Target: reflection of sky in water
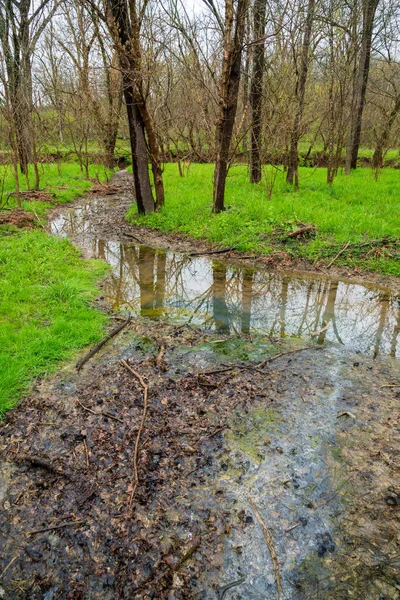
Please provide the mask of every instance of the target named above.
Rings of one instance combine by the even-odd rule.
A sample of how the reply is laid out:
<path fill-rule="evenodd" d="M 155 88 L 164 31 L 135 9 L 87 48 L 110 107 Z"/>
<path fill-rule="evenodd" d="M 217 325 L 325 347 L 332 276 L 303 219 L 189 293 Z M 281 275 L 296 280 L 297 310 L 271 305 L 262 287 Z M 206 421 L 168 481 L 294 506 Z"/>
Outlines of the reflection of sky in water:
<path fill-rule="evenodd" d="M 104 259 L 112 266 L 112 273 L 104 288 L 105 295 L 115 309 L 120 308 L 151 316 L 159 316 L 166 311 L 197 324 L 206 324 L 218 331 L 236 333 L 256 331 L 273 336 L 297 336 L 308 337 L 323 326 L 324 320 L 330 323 L 329 329 L 317 338 L 321 344 L 325 339 L 376 355 L 380 353 L 398 356 L 400 352 L 400 300 L 388 291 L 366 286 L 296 275 L 232 266 L 211 257 L 190 257 L 168 251 L 164 252 L 128 243 L 113 242 L 96 239 L 91 232 L 90 213 L 96 209 L 95 203 L 89 203 L 56 219 L 51 223 L 52 232 L 71 237 L 84 251 L 86 255 Z"/>

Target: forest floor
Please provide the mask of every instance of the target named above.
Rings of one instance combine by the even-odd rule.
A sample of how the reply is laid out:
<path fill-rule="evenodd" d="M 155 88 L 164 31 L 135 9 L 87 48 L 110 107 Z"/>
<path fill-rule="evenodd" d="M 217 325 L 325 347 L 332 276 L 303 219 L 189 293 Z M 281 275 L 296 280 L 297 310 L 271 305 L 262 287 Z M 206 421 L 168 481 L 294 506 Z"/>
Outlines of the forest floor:
<path fill-rule="evenodd" d="M 71 364 L 50 378 L 43 379 L 0 425 L 0 597 L 12 600 L 117 599 L 238 599 L 332 600 L 354 598 L 396 600 L 400 599 L 399 556 L 400 464 L 398 458 L 400 380 L 397 360 L 384 356 L 374 359 L 333 344 L 320 347 L 311 341 L 296 339 L 283 341 L 250 334 L 240 336 L 202 331 L 193 326 L 136 318 L 79 371 Z M 120 202 L 107 204 L 107 194 L 93 199 L 104 203 L 102 215 L 94 225 L 96 236 L 114 240 L 134 238 L 185 252 L 209 250 L 210 245 L 131 226 L 123 221 L 124 211 L 131 201 L 122 172 L 111 185 L 120 185 Z M 237 340 L 242 348 L 240 355 L 218 351 L 219 345 Z M 397 281 L 375 273 L 376 281 Z M 351 273 L 339 265 L 338 274 Z"/>
<path fill-rule="evenodd" d="M 32 394 L 10 413 L 0 428 L 1 594 L 6 599 L 62 599 L 229 598 L 342 599 L 353 598 L 397 600 L 400 596 L 399 555 L 400 466 L 397 449 L 400 442 L 398 366 L 394 360 L 367 358 L 330 347 L 323 349 L 313 346 L 301 352 L 302 344 L 274 344 L 268 340 L 247 338 L 248 347 L 262 345 L 265 357 L 277 357 L 264 363 L 224 359 L 212 350 L 215 337 L 188 326 L 182 327 L 138 319 L 130 325 L 78 373 L 71 365 L 49 380 L 39 382 Z M 135 446 L 141 421 L 143 425 L 137 456 Z M 145 413 L 143 382 L 148 388 L 148 405 Z M 260 517 L 272 536 L 267 544 Z M 225 593 L 224 586 L 236 581 L 240 584 Z M 126 367 L 126 363 L 142 378 L 142 382 Z"/>

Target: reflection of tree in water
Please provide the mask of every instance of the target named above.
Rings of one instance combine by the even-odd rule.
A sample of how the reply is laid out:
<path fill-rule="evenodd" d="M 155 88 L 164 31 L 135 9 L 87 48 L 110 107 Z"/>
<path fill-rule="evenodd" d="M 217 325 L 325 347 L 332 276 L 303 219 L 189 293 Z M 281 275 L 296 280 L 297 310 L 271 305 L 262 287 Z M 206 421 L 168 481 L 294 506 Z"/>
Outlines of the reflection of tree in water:
<path fill-rule="evenodd" d="M 166 258 L 165 251 L 157 251 L 153 248 L 141 246 L 139 250 L 138 262 L 139 274 L 140 298 L 140 307 L 142 316 L 152 312 L 163 307 L 165 299 Z M 159 317 L 160 313 L 158 310 L 157 314 Z"/>
<path fill-rule="evenodd" d="M 213 294 L 213 300 L 212 304 L 213 312 L 213 318 L 216 329 L 219 333 L 230 333 L 230 324 L 231 316 L 228 310 L 226 301 L 227 279 L 227 268 L 225 264 L 217 261 L 212 261 L 213 282 L 212 286 Z"/>
<path fill-rule="evenodd" d="M 330 324 L 330 327 L 334 333 L 336 338 L 339 343 L 344 344 L 339 334 L 337 326 L 335 312 L 335 308 L 337 297 L 338 289 L 339 285 L 338 282 L 330 282 L 328 286 L 327 298 L 324 312 L 322 318 L 322 325 L 326 322 Z M 319 335 L 317 340 L 319 344 L 324 344 L 327 334 L 328 329 L 322 328 L 324 329 Z"/>
<path fill-rule="evenodd" d="M 251 318 L 252 301 L 253 291 L 253 270 L 248 268 L 243 268 L 242 287 L 242 304 L 241 308 L 242 312 L 241 317 L 241 329 L 242 333 L 246 334 L 250 334 Z"/>
<path fill-rule="evenodd" d="M 205 324 L 211 321 L 219 333 L 250 333 L 252 327 L 264 331 L 269 335 L 308 335 L 322 327 L 324 321 L 328 321 L 331 327 L 320 334 L 317 341 L 322 344 L 328 339 L 342 343 L 358 343 L 359 349 L 371 350 L 376 357 L 383 349 L 392 356 L 396 356 L 400 329 L 400 310 L 393 296 L 352 284 L 326 280 L 298 279 L 276 273 L 259 272 L 247 267 L 232 267 L 218 260 L 197 259 L 144 247 L 96 240 L 95 254 L 111 263 L 114 270 L 106 286 L 114 308 L 124 305 L 134 310 L 140 309 L 141 314 L 160 316 L 160 311 L 167 303 L 172 306 L 190 309 L 189 321 L 195 318 Z"/>
<path fill-rule="evenodd" d="M 396 323 L 395 323 L 392 337 L 391 341 L 390 354 L 391 357 L 396 357 L 397 344 L 399 336 L 400 330 L 400 304 L 399 299 L 393 301 L 396 303 L 397 307 L 397 316 Z"/>

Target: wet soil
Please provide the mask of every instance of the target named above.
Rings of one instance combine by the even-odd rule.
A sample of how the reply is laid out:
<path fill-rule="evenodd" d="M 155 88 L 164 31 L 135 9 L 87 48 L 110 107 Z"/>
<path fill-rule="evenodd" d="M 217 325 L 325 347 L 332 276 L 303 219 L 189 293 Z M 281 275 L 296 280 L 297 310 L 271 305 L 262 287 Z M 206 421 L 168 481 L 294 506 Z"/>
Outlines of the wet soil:
<path fill-rule="evenodd" d="M 266 333 L 249 326 L 250 307 L 241 314 L 236 332 L 235 292 L 226 286 L 228 263 L 217 263 L 212 294 L 212 325 L 197 327 L 159 303 L 161 258 L 157 256 L 138 288 L 139 309 L 131 323 L 105 346 L 78 372 L 71 364 L 51 378 L 38 382 L 33 392 L 0 424 L 0 597 L 15 600 L 97 599 L 224 600 L 400 599 L 400 458 L 400 371 L 396 352 L 373 352 L 369 357 L 349 345 L 303 332 L 301 336 L 287 335 L 281 326 Z M 77 207 L 83 219 L 72 238 L 91 256 L 87 229 L 95 242 L 103 234 L 107 240 L 135 231 L 116 219 L 132 199 L 95 197 Z M 149 387 L 148 408 L 144 413 L 144 387 L 120 360 L 125 360 Z M 135 448 L 142 422 L 137 458 L 139 484 L 135 486 Z M 374 323 L 374 313 L 366 311 L 362 316 L 369 330 Z M 289 314 L 295 314 L 296 305 L 275 300 Z M 385 321 L 396 323 L 396 314 L 384 309 Z M 355 336 L 357 331 L 352 321 L 344 320 Z M 105 227 L 114 220 L 115 230 L 107 234 Z M 308 300 L 301 321 L 312 310 Z M 360 303 L 359 289 L 351 302 Z M 105 204 L 99 214 L 97 199 Z M 386 337 L 382 326 L 379 339 Z"/>
<path fill-rule="evenodd" d="M 257 361 L 229 361 L 215 349 L 222 337 L 185 327 L 139 320 L 112 341 L 79 373 L 69 366 L 52 379 L 38 384 L 36 390 L 8 416 L 1 428 L 1 597 L 16 599 L 63 598 L 220 598 L 225 585 L 243 578 L 243 583 L 226 591 L 226 599 L 279 598 L 269 550 L 250 501 L 256 505 L 273 538 L 285 598 L 400 598 L 398 524 L 400 501 L 398 448 L 400 443 L 399 388 L 383 386 L 400 384 L 397 361 L 353 355 L 341 348 L 312 346 L 300 353 L 301 343 L 277 344 L 266 338 L 241 339 L 250 357 L 282 355 L 260 367 Z M 139 484 L 130 509 L 130 498 L 134 481 L 134 445 L 143 411 L 143 390 L 134 376 L 119 362 L 123 357 L 149 384 L 149 405 L 138 457 Z M 161 360 L 156 361 L 161 345 L 166 349 Z"/>
<path fill-rule="evenodd" d="M 33 215 L 24 211 L 20 209 L 14 209 L 7 212 L 0 213 L 0 225 L 10 225 L 21 229 L 26 228 L 30 229 L 35 227 L 35 219 Z"/>

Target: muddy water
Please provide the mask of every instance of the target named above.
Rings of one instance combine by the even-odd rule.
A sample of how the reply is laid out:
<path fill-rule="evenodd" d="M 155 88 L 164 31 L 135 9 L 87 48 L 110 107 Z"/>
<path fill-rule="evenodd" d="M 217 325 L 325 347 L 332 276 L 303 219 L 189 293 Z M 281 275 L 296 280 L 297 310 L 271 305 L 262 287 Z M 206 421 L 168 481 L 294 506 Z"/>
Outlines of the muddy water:
<path fill-rule="evenodd" d="M 118 205 L 119 199 L 94 199 L 67 208 L 51 222 L 51 231 L 61 236 L 67 236 L 83 250 L 86 256 L 104 259 L 111 265 L 112 272 L 104 287 L 104 297 L 114 309 L 156 318 L 168 317 L 206 327 L 222 334 L 259 333 L 278 338 L 293 337 L 308 338 L 329 323 L 329 327 L 315 337 L 319 344 L 329 341 L 376 357 L 380 354 L 395 357 L 400 355 L 400 298 L 389 289 L 290 272 L 285 273 L 240 266 L 207 256 L 193 257 L 171 251 L 98 237 L 94 225 L 95 219 L 104 209 L 104 203 Z"/>

